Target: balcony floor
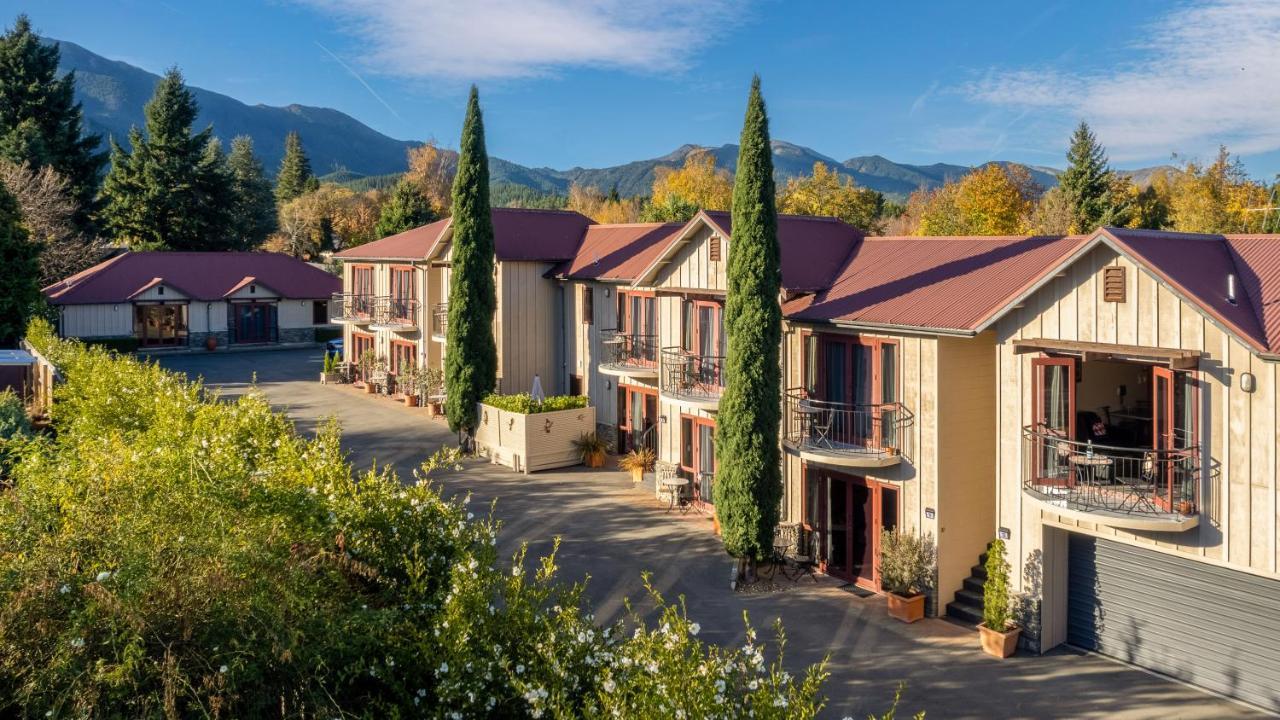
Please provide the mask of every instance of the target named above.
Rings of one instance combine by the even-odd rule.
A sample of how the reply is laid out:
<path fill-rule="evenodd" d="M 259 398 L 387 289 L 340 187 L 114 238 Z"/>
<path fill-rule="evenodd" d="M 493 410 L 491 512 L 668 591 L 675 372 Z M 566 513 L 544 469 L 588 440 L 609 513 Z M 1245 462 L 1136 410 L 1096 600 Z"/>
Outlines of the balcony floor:
<path fill-rule="evenodd" d="M 830 466 L 857 468 L 885 468 L 899 465 L 903 460 L 900 453 L 890 454 L 882 450 L 874 450 L 863 447 L 838 443 L 817 445 L 807 442 L 798 442 L 791 440 L 784 440 L 783 445 L 785 449 L 804 460 Z"/>
<path fill-rule="evenodd" d="M 661 396 L 669 401 L 695 408 L 713 412 L 718 411 L 721 393 L 707 393 L 692 391 L 673 391 L 669 389 L 659 391 Z"/>
<path fill-rule="evenodd" d="M 1103 524 L 1111 527 L 1132 530 L 1171 532 L 1180 532 L 1198 527 L 1200 521 L 1199 514 L 1188 515 L 1184 516 L 1177 513 L 1128 513 L 1120 511 L 1084 507 L 1073 502 L 1066 492 L 1058 492 L 1053 486 L 1039 489 L 1023 486 L 1023 494 L 1047 510 L 1076 520 Z"/>
<path fill-rule="evenodd" d="M 599 363 L 598 370 L 601 374 L 619 377 L 654 378 L 658 377 L 658 368 L 656 364 L 652 365 L 646 365 L 622 363 Z"/>

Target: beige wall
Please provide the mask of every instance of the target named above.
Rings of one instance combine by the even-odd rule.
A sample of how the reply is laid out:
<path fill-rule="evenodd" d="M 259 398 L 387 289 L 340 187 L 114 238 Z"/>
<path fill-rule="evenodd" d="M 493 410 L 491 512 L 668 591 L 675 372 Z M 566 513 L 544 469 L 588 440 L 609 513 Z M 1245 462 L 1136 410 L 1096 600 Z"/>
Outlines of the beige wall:
<path fill-rule="evenodd" d="M 1192 305 L 1181 300 L 1157 279 L 1108 247 L 1100 245 L 997 323 L 999 415 L 998 524 L 1011 529 L 1010 558 L 1016 568 L 1025 563 L 1029 572 L 1015 573 L 1017 587 L 1034 590 L 1046 524 L 1132 543 L 1271 576 L 1277 573 L 1277 519 L 1276 452 L 1277 438 L 1276 365 L 1261 360 Z M 1100 523 L 1078 522 L 1044 509 L 1021 492 L 1022 427 L 1031 423 L 1031 354 L 1016 355 L 1011 341 L 1022 338 L 1045 338 L 1177 348 L 1203 352 L 1198 374 L 1202 383 L 1200 418 L 1202 454 L 1219 464 L 1220 476 L 1216 484 L 1202 488 L 1202 512 L 1199 527 L 1180 533 L 1136 533 L 1112 528 Z M 1124 304 L 1102 301 L 1102 268 L 1114 264 L 1127 269 L 1128 294 Z M 1239 377 L 1244 371 L 1256 375 L 1256 391 L 1242 392 Z M 1142 391 L 1130 386 L 1129 402 Z"/>
<path fill-rule="evenodd" d="M 344 324 L 343 333 L 346 360 L 354 362 L 359 360 L 351 354 L 353 331 L 374 336 L 374 350 L 378 357 L 390 362 L 392 342 L 396 340 L 414 343 L 415 355 L 420 366 L 425 366 L 429 358 L 429 332 L 430 314 L 429 305 L 422 301 L 429 296 L 427 281 L 429 273 L 427 264 L 423 262 L 410 263 L 401 261 L 389 262 L 350 261 L 343 263 L 343 292 L 350 293 L 352 289 L 353 266 L 371 266 L 373 270 L 373 295 L 378 296 L 389 296 L 391 292 L 391 268 L 414 267 L 415 292 L 420 304 L 417 329 L 408 331 L 400 330 L 372 329 L 366 324 L 356 325 Z M 330 314 L 334 315 L 339 308 L 330 307 Z"/>
<path fill-rule="evenodd" d="M 559 284 L 543 276 L 551 267 L 548 263 L 503 261 L 498 263 L 499 307 L 495 317 L 495 334 L 499 348 L 499 385 L 503 393 L 529 392 L 534 374 L 539 374 L 546 394 L 557 394 L 566 390 L 560 386 L 561 373 L 557 360 L 563 350 L 563 327 L 559 302 Z"/>
<path fill-rule="evenodd" d="M 61 331 L 65 337 L 123 337 L 132 336 L 134 332 L 133 322 L 134 306 L 131 301 L 111 304 L 69 305 L 61 307 L 62 322 Z M 227 330 L 227 303 L 222 301 L 207 302 L 199 301 L 188 302 L 172 294 L 170 289 L 163 298 L 172 304 L 187 304 L 188 331 L 192 333 L 221 332 Z M 278 305 L 278 322 L 280 328 L 301 328 L 312 327 L 312 300 L 279 300 Z"/>

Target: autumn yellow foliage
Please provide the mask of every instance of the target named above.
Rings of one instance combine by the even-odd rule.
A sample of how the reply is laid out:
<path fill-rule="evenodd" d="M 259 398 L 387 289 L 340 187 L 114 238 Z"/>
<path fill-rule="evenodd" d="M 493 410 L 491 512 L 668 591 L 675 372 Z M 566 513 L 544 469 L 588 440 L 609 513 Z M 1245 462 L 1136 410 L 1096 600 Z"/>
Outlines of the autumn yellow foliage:
<path fill-rule="evenodd" d="M 1213 163 L 1205 165 L 1189 160 L 1180 171 L 1159 173 L 1152 179 L 1152 187 L 1167 207 L 1167 228 L 1178 231 L 1205 233 L 1237 233 L 1262 232 L 1266 214 L 1256 209 L 1269 206 L 1270 192 L 1265 186 L 1248 178 L 1240 159 L 1232 158 L 1225 147 L 1221 147 Z"/>
<path fill-rule="evenodd" d="M 715 156 L 706 150 L 692 152 L 686 156 L 683 166 L 679 169 L 656 167 L 651 200 L 654 206 L 676 204 L 682 201 L 704 210 L 730 210 L 732 201 L 732 176 L 726 169 L 716 167 Z"/>
<path fill-rule="evenodd" d="M 779 213 L 835 217 L 870 234 L 877 234 L 883 230 L 881 216 L 884 205 L 883 195 L 871 189 L 858 187 L 852 178 L 842 176 L 821 162 L 816 162 L 813 167 L 812 175 L 789 178 L 779 194 L 778 203 Z"/>
<path fill-rule="evenodd" d="M 1025 169 L 1017 166 L 1004 167 L 992 164 L 973 171 L 956 182 L 950 182 L 935 190 L 921 190 L 913 193 L 908 202 L 906 216 L 913 225 L 909 230 L 918 235 L 1006 235 L 1023 234 L 1030 230 L 1034 199 L 1038 190 Z"/>
<path fill-rule="evenodd" d="M 439 214 L 447 214 L 450 206 L 453 179 L 456 169 L 456 157 L 451 153 L 447 153 L 438 147 L 433 139 L 408 151 L 408 162 L 409 168 L 404 177 L 408 181 L 414 183 Z"/>
<path fill-rule="evenodd" d="M 631 223 L 636 222 L 640 215 L 642 203 L 639 198 L 623 198 L 607 195 L 596 188 L 584 186 L 575 183 L 571 185 L 566 205 L 566 209 L 578 212 L 601 224 Z"/>

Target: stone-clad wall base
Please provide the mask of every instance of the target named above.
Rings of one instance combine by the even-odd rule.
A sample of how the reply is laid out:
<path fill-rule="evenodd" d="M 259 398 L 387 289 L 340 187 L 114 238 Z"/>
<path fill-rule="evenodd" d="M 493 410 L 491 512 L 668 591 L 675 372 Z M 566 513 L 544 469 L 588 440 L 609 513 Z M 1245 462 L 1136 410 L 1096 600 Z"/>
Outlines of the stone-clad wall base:
<path fill-rule="evenodd" d="M 311 343 L 315 342 L 315 327 L 308 327 L 304 328 L 282 328 L 278 330 L 279 342 L 284 343 Z"/>

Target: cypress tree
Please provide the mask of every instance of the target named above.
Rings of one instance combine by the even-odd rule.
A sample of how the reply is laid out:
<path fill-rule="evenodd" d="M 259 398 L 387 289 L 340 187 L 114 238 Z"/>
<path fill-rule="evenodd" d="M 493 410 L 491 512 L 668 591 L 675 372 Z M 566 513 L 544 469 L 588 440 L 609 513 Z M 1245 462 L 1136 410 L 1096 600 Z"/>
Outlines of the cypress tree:
<path fill-rule="evenodd" d="M 1059 183 L 1066 195 L 1071 206 L 1072 230 L 1079 233 L 1091 232 L 1102 224 L 1113 221 L 1112 182 L 1112 173 L 1108 166 L 1105 150 L 1099 143 L 1086 122 L 1082 121 L 1072 135 L 1071 144 L 1067 153 L 1068 167 L 1059 177 Z"/>
<path fill-rule="evenodd" d="M 130 152 L 111 140 L 112 166 L 103 185 L 103 219 L 116 237 L 138 247 L 196 250 L 226 249 L 231 231 L 230 182 L 220 143 L 213 142 L 212 125 L 193 135 L 192 128 L 199 108 L 176 67 L 165 73 L 144 109 L 146 134 L 134 126 L 129 133 Z"/>
<path fill-rule="evenodd" d="M 382 208 L 375 227 L 376 233 L 379 238 L 399 233 L 434 221 L 439 218 L 426 198 L 411 181 L 401 180 L 393 188 L 390 198 Z"/>
<path fill-rule="evenodd" d="M 290 131 L 286 136 L 284 152 L 276 179 L 275 198 L 281 204 L 318 188 L 318 180 L 314 175 L 308 158 L 303 148 L 299 134 L 295 131 Z"/>
<path fill-rule="evenodd" d="M 106 161 L 106 154 L 98 150 L 102 138 L 84 132 L 82 107 L 74 100 L 75 81 L 73 73 L 58 77 L 60 52 L 56 44 L 44 44 L 33 31 L 26 14 L 18 16 L 13 27 L 0 37 L 0 155 L 17 163 L 28 162 L 35 170 L 48 165 L 70 182 L 70 193 L 78 205 L 73 219 L 80 230 L 89 232 L 102 169 Z"/>
<path fill-rule="evenodd" d="M 40 245 L 30 238 L 24 227 L 17 202 L 4 186 L 0 184 L 0 269 L 0 331 L 0 348 L 15 346 L 25 333 L 27 324 L 40 301 L 39 266 Z"/>
<path fill-rule="evenodd" d="M 472 85 L 463 127 L 456 174 L 452 188 L 452 263 L 445 363 L 446 412 L 451 430 L 470 436 L 475 426 L 477 404 L 496 384 L 497 351 L 491 323 L 497 304 L 495 283 L 494 234 L 490 204 L 489 172 L 483 125 L 477 89 Z"/>
<path fill-rule="evenodd" d="M 725 384 L 717 420 L 717 456 L 721 459 L 714 500 L 727 552 L 751 567 L 772 552 L 773 534 L 779 518 L 782 487 L 779 444 L 781 372 L 780 368 L 781 318 L 779 295 L 781 284 L 780 253 L 777 235 L 776 195 L 767 115 L 757 75 L 752 82 L 742 133 L 733 194 L 731 237 L 726 275 L 728 288 L 724 318 L 728 346 L 724 374 Z"/>
<path fill-rule="evenodd" d="M 262 163 L 254 153 L 253 142 L 249 136 L 239 136 L 233 139 L 226 165 L 228 170 L 233 198 L 232 232 L 236 246 L 240 249 L 251 249 L 261 244 L 276 227 L 276 213 L 272 185 L 265 175 Z"/>

